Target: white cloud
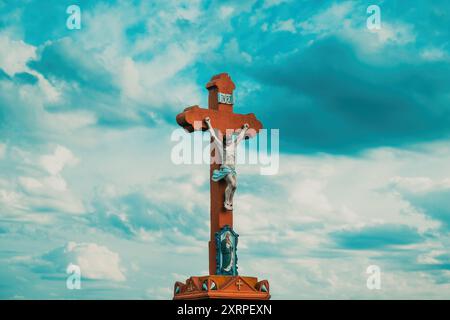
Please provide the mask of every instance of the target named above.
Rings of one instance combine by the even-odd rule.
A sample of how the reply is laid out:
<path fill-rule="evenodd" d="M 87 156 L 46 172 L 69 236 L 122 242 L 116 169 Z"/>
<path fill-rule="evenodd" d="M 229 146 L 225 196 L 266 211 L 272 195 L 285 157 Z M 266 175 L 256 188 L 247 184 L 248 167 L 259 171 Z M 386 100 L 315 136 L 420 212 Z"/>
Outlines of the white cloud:
<path fill-rule="evenodd" d="M 97 118 L 93 112 L 85 111 L 75 111 L 71 112 L 65 112 L 45 113 L 42 120 L 48 123 L 48 128 L 61 134 L 66 134 L 70 135 L 74 132 L 81 133 L 85 128 L 96 124 Z"/>
<path fill-rule="evenodd" d="M 314 35 L 318 38 L 321 38 L 332 35 L 336 35 L 356 45 L 361 52 L 366 53 L 372 53 L 381 49 L 390 44 L 399 45 L 404 45 L 414 42 L 416 37 L 413 25 L 400 21 L 390 22 L 382 20 L 380 29 L 369 30 L 365 24 L 361 24 L 360 13 L 366 10 L 361 6 L 356 6 L 355 2 L 348 1 L 333 4 L 323 11 L 313 16 L 305 21 L 299 22 L 296 26 L 301 34 L 306 35 Z M 313 39 L 310 43 L 314 43 Z"/>
<path fill-rule="evenodd" d="M 433 61 L 438 61 L 447 60 L 448 58 L 448 53 L 443 50 L 439 48 L 432 47 L 430 48 L 426 48 L 421 51 L 420 55 L 424 60 Z"/>
<path fill-rule="evenodd" d="M 415 36 L 412 25 L 407 24 L 399 22 L 395 23 L 390 23 L 384 22 L 379 30 L 377 29 L 371 30 L 372 34 L 376 35 L 377 41 L 376 45 L 382 46 L 388 43 L 394 43 L 400 45 L 404 45 L 415 41 Z M 374 40 L 370 37 L 366 37 L 366 42 L 369 47 Z M 351 34 L 355 31 L 346 30 L 349 31 L 349 35 L 351 38 Z"/>
<path fill-rule="evenodd" d="M 332 259 L 301 257 L 294 259 L 283 259 L 284 263 L 279 263 L 279 258 L 274 259 L 260 258 L 246 264 L 245 274 L 257 275 L 260 280 L 265 279 L 270 281 L 272 299 L 415 299 L 421 299 L 425 297 L 429 299 L 445 297 L 450 287 L 448 283 L 436 285 L 435 280 L 426 273 L 421 271 L 405 271 L 393 266 L 382 259 L 374 259 L 364 254 L 354 253 L 351 257 L 344 255 Z M 368 275 L 365 271 L 369 265 L 378 265 L 381 270 L 381 290 L 369 290 L 366 285 Z M 304 288 L 299 292 L 298 287 Z"/>
<path fill-rule="evenodd" d="M 443 262 L 437 259 L 439 256 L 447 254 L 447 251 L 445 250 L 441 250 L 445 248 L 441 248 L 440 250 L 432 250 L 428 252 L 422 254 L 417 257 L 417 262 L 421 263 L 422 264 L 439 264 Z"/>
<path fill-rule="evenodd" d="M 335 3 L 323 11 L 313 16 L 305 21 L 298 23 L 299 27 L 302 33 L 307 34 L 318 34 L 322 36 L 326 35 L 334 31 L 341 30 L 343 25 L 347 24 L 349 17 L 354 10 L 354 3 L 349 1 L 344 1 L 346 2 Z"/>
<path fill-rule="evenodd" d="M 125 281 L 126 277 L 120 263 L 120 258 L 118 254 L 103 246 L 93 243 L 78 243 L 70 241 L 66 246 L 57 248 L 42 256 L 43 260 L 51 262 L 55 266 L 50 268 L 59 273 L 64 272 L 69 264 L 73 264 L 79 266 L 81 270 L 81 278 L 100 280 Z"/>
<path fill-rule="evenodd" d="M 235 10 L 236 9 L 232 6 L 224 5 L 225 6 L 221 6 L 219 10 L 220 11 L 220 15 L 219 16 L 223 19 L 227 19 L 232 15 Z"/>
<path fill-rule="evenodd" d="M 199 17 L 202 13 L 201 6 L 201 1 L 199 0 L 183 0 L 185 1 L 180 1 L 178 6 L 177 4 L 175 14 L 179 19 L 189 20 L 187 21 L 195 22 Z"/>
<path fill-rule="evenodd" d="M 313 214 L 328 213 L 332 210 L 332 208 L 327 198 L 324 193 L 325 191 L 326 183 L 321 180 L 303 179 L 301 180 L 295 181 L 292 183 L 290 195 L 290 200 L 294 205 L 301 206 L 309 214 Z"/>
<path fill-rule="evenodd" d="M 5 189 L 0 189 L 0 207 L 6 208 L 10 207 L 11 208 L 24 209 L 23 205 L 21 203 L 21 195 L 18 193 L 14 191 L 4 190 Z"/>
<path fill-rule="evenodd" d="M 450 153 L 443 143 L 419 147 L 411 150 L 384 148 L 374 149 L 359 157 L 282 155 L 279 174 L 262 179 L 252 175 L 257 172 L 248 166 L 239 166 L 240 184 L 246 185 L 246 193 L 239 187 L 236 195 L 235 216 L 235 229 L 243 234 L 240 240 L 241 246 L 245 246 L 245 252 L 250 253 L 257 248 L 277 248 L 277 254 L 287 257 L 309 257 L 320 248 L 336 252 L 328 235 L 334 231 L 356 227 L 361 228 L 375 224 L 386 224 L 405 225 L 417 230 L 421 233 L 435 232 L 440 225 L 438 221 L 433 220 L 401 197 L 397 190 L 404 188 L 411 190 L 427 190 L 444 187 L 449 184 L 449 179 L 442 176 L 442 172 L 450 172 Z M 420 178 L 407 178 L 411 172 L 422 176 Z M 266 254 L 270 256 L 275 253 L 270 249 Z M 250 181 L 258 181 L 259 185 L 252 185 Z M 370 257 L 375 253 L 364 253 Z M 325 257 L 322 263 L 327 263 Z"/>
<path fill-rule="evenodd" d="M 69 185 L 60 173 L 66 165 L 74 165 L 79 161 L 68 148 L 61 146 L 57 146 L 52 154 L 40 156 L 30 153 L 14 147 L 6 160 L 11 165 L 10 170 L 15 173 L 0 186 L 0 204 L 3 210 L 4 217 L 10 219 L 20 221 L 38 221 L 44 223 L 48 223 L 54 221 L 55 215 L 49 216 L 49 212 L 63 214 L 67 213 L 74 214 L 81 214 L 86 212 L 82 200 L 71 190 Z M 36 157 L 40 161 L 35 161 Z"/>
<path fill-rule="evenodd" d="M 0 34 L 0 68 L 4 70 L 9 76 L 13 76 L 17 73 L 21 73 L 25 72 L 37 77 L 39 87 L 49 101 L 55 101 L 59 98 L 59 94 L 55 88 L 39 73 L 29 68 L 26 64 L 31 60 L 36 60 L 37 56 L 36 52 L 37 48 L 24 42 L 23 40 L 18 41 L 12 40 L 5 34 Z"/>
<path fill-rule="evenodd" d="M 77 163 L 78 159 L 74 156 L 70 150 L 63 146 L 58 145 L 55 149 L 53 154 L 41 156 L 40 159 L 40 163 L 46 171 L 47 170 L 51 175 L 55 175 L 61 172 L 65 165 L 73 165 Z"/>
<path fill-rule="evenodd" d="M 286 32 L 296 33 L 297 31 L 294 20 L 293 19 L 290 19 L 286 20 L 282 20 L 278 21 L 272 25 L 272 31 L 275 32 L 288 31 Z"/>
<path fill-rule="evenodd" d="M 267 32 L 268 30 L 268 24 L 269 23 L 265 22 L 261 25 L 261 29 L 263 32 Z"/>
<path fill-rule="evenodd" d="M 428 177 L 407 177 L 395 176 L 390 181 L 391 186 L 397 190 L 410 192 L 411 193 L 424 193 L 437 190 L 450 189 L 450 178 L 438 179 L 432 179 Z"/>
<path fill-rule="evenodd" d="M 187 1 L 181 3 L 177 1 L 166 1 L 156 11 L 155 6 L 145 3 L 138 7 L 124 3 L 114 6 L 99 5 L 85 15 L 86 22 L 83 28 L 83 32 L 73 45 L 79 45 L 87 51 L 93 60 L 98 62 L 111 74 L 113 81 L 121 90 L 124 106 L 122 112 L 126 114 L 134 114 L 135 108 L 146 104 L 146 110 L 182 106 L 198 103 L 201 98 L 201 89 L 194 85 L 192 79 L 196 79 L 196 72 L 190 68 L 199 60 L 204 60 L 207 55 L 221 44 L 221 37 L 215 33 L 201 31 L 214 28 L 213 24 L 225 23 L 212 18 L 202 10 L 201 1 Z M 145 30 L 130 43 L 127 39 L 124 31 L 138 24 L 143 25 Z M 174 21 L 191 21 L 190 27 L 180 28 Z M 223 8 L 225 14 L 231 15 L 230 9 Z M 214 14 L 219 14 L 219 10 L 214 10 Z M 226 20 L 231 17 L 221 16 Z M 201 30 L 196 27 L 202 25 Z M 111 42 L 111 35 L 115 37 Z"/>
<path fill-rule="evenodd" d="M 139 69 L 137 65 L 130 57 L 124 59 L 124 62 L 122 66 L 123 69 L 122 74 L 122 87 L 125 94 L 129 97 L 134 98 L 132 99 L 139 98 L 143 93 L 143 89 L 141 85 Z"/>
<path fill-rule="evenodd" d="M 432 179 L 431 179 L 427 177 L 399 177 L 397 176 L 390 179 L 392 185 L 397 188 L 405 190 L 414 192 L 427 191 L 431 189 L 434 185 L 435 184 Z"/>
<path fill-rule="evenodd" d="M 29 71 L 26 65 L 27 62 L 36 58 L 36 47 L 27 44 L 22 41 L 18 41 L 12 40 L 4 34 L 0 34 L 0 68 L 4 70 L 10 77 L 17 73 Z"/>
<path fill-rule="evenodd" d="M 173 294 L 173 290 L 171 287 L 167 286 L 165 287 L 160 287 L 154 288 L 154 287 L 147 289 L 146 294 L 148 299 L 165 300 L 170 299 L 170 298 Z"/>
<path fill-rule="evenodd" d="M 252 56 L 246 52 L 242 51 L 239 46 L 239 44 L 236 38 L 231 38 L 224 46 L 224 56 L 226 57 L 227 61 L 233 62 L 237 64 L 247 63 L 251 63 L 252 61 Z"/>
<path fill-rule="evenodd" d="M 19 184 L 25 189 L 29 191 L 30 190 L 38 189 L 43 187 L 43 184 L 38 180 L 34 178 L 30 177 L 19 177 L 18 180 L 19 180 Z"/>
<path fill-rule="evenodd" d="M 266 9 L 267 9 L 280 5 L 284 3 L 288 3 L 292 1 L 293 0 L 264 0 L 263 8 Z"/>

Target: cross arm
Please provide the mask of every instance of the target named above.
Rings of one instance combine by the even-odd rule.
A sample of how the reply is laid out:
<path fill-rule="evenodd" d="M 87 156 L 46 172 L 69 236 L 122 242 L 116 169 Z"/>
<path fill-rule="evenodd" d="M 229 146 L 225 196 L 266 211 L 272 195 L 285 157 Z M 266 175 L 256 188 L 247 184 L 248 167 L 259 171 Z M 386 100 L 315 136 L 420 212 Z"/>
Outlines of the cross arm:
<path fill-rule="evenodd" d="M 208 129 L 204 121 L 205 117 L 209 117 L 211 121 L 212 127 L 219 130 L 221 135 L 236 131 L 241 130 L 243 125 L 247 123 L 250 127 L 246 133 L 246 137 L 252 137 L 257 134 L 262 127 L 262 123 L 257 119 L 253 113 L 247 114 L 238 114 L 227 112 L 222 112 L 217 110 L 200 108 L 200 107 L 196 105 L 185 109 L 182 113 L 178 114 L 176 118 L 178 124 L 190 133 L 196 130 L 206 131 Z"/>
<path fill-rule="evenodd" d="M 182 113 L 181 113 L 176 116 L 177 123 L 187 131 L 191 133 L 192 132 L 198 130 L 206 131 L 208 129 L 203 120 L 207 117 L 211 117 L 211 110 L 201 108 L 197 105 L 186 108 Z"/>

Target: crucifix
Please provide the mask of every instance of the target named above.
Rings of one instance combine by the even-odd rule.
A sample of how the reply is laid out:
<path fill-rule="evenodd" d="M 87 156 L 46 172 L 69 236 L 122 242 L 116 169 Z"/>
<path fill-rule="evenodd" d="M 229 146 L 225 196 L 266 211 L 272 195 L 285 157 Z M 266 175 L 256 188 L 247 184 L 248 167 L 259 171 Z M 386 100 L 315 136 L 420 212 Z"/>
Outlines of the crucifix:
<path fill-rule="evenodd" d="M 209 256 L 209 272 L 211 276 L 217 273 L 217 256 L 215 239 L 216 233 L 226 226 L 233 229 L 233 197 L 237 183 L 235 167 L 236 151 L 238 143 L 243 139 L 254 137 L 263 126 L 253 113 L 247 114 L 238 114 L 233 112 L 234 98 L 233 93 L 235 85 L 227 73 L 222 73 L 212 77 L 205 87 L 209 90 L 208 109 L 201 108 L 197 105 L 187 108 L 176 117 L 177 123 L 189 132 L 200 130 L 204 131 L 208 130 L 211 134 L 210 194 L 210 229 Z M 233 134 L 237 134 L 237 138 L 233 139 Z"/>
<path fill-rule="evenodd" d="M 238 114 L 233 112 L 234 98 L 233 93 L 235 85 L 227 73 L 222 73 L 212 77 L 205 87 L 209 90 L 208 108 L 201 108 L 197 105 L 186 108 L 176 118 L 178 124 L 190 133 L 197 130 L 207 131 L 211 134 L 210 195 L 210 230 L 209 253 L 209 275 L 203 276 L 192 276 L 184 283 L 177 281 L 174 286 L 174 299 L 250 299 L 263 300 L 270 299 L 269 284 L 267 280 L 258 281 L 257 277 L 238 275 L 236 250 L 238 235 L 233 229 L 233 198 L 237 183 L 237 176 L 235 168 L 237 146 L 241 140 L 253 137 L 262 129 L 262 123 L 258 121 L 253 113 L 247 114 Z"/>

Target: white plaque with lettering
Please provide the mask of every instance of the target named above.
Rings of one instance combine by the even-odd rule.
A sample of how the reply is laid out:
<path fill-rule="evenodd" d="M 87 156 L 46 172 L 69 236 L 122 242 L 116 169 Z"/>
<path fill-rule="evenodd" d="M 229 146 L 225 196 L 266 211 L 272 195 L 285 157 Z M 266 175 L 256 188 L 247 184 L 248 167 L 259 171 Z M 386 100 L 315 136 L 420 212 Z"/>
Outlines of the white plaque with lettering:
<path fill-rule="evenodd" d="M 233 104 L 234 102 L 233 96 L 232 94 L 228 94 L 220 93 L 219 91 L 218 96 L 218 102 L 224 104 Z"/>

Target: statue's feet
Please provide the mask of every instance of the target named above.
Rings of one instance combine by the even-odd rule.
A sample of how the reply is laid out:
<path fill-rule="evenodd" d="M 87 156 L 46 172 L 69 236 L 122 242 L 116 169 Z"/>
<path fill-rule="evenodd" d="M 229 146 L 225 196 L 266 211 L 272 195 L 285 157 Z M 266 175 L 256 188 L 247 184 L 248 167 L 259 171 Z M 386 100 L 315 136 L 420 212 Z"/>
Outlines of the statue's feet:
<path fill-rule="evenodd" d="M 225 201 L 224 204 L 225 209 L 229 210 L 233 210 L 233 204 L 229 202 Z"/>

